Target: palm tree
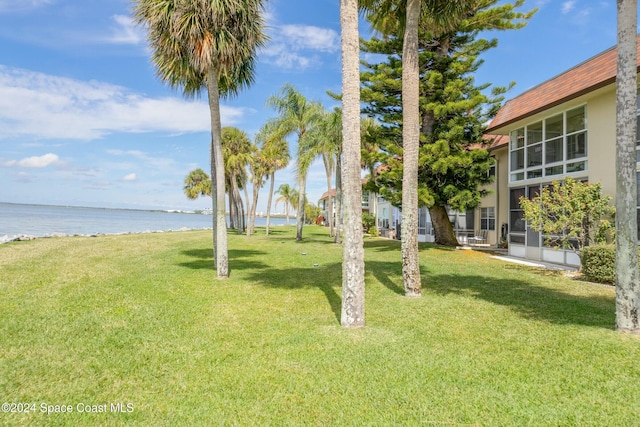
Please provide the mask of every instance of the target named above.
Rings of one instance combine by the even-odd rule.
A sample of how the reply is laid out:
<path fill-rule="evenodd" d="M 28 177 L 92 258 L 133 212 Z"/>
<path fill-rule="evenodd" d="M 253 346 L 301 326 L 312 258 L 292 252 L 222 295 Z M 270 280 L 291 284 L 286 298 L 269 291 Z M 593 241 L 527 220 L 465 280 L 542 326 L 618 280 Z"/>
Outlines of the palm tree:
<path fill-rule="evenodd" d="M 377 155 L 380 151 L 380 147 L 379 146 L 372 137 L 373 133 L 377 132 L 380 126 L 372 117 L 367 117 L 361 120 L 362 160 L 361 167 L 368 171 L 370 187 L 373 188 L 375 187 L 374 183 L 376 178 L 376 167 L 378 166 Z M 377 194 L 373 203 L 375 223 L 375 228 L 378 229 L 378 213 Z M 370 191 L 370 188 L 366 188 L 366 191 Z"/>
<path fill-rule="evenodd" d="M 201 169 L 199 168 L 191 171 L 184 180 L 184 191 L 186 196 L 190 199 L 194 200 L 201 196 L 211 196 L 211 181 L 209 175 Z"/>
<path fill-rule="evenodd" d="M 364 253 L 361 214 L 362 187 L 360 177 L 360 94 L 358 16 L 358 7 L 357 0 L 341 0 L 340 8 L 342 67 L 342 133 L 343 137 L 342 148 L 345 166 L 342 171 L 344 210 L 344 226 L 341 323 L 342 327 L 363 327 L 365 318 Z"/>
<path fill-rule="evenodd" d="M 306 149 L 312 157 L 321 157 L 324 164 L 327 182 L 327 191 L 331 193 L 332 187 L 332 179 L 336 169 L 336 157 L 341 151 L 342 140 L 341 117 L 342 112 L 339 108 L 332 111 L 323 113 L 318 124 L 313 131 L 309 133 L 309 137 L 306 141 Z M 333 214 L 334 210 L 332 198 L 329 196 L 328 204 L 327 220 L 329 224 L 330 231 L 330 235 L 334 237 L 334 225 Z"/>
<path fill-rule="evenodd" d="M 275 193 L 281 197 L 276 198 L 276 209 L 279 202 L 284 202 L 285 209 L 286 215 L 286 224 L 289 225 L 290 207 L 294 207 L 293 199 L 297 192 L 288 184 L 281 184 Z"/>
<path fill-rule="evenodd" d="M 249 223 L 247 227 L 247 238 L 255 231 L 255 224 L 256 212 L 259 194 L 260 189 L 264 186 L 265 180 L 270 174 L 270 162 L 264 149 L 259 148 L 256 144 L 252 144 L 252 157 L 249 163 L 249 167 L 251 175 L 251 181 L 253 185 L 253 191 L 249 211 Z"/>
<path fill-rule="evenodd" d="M 280 114 L 273 121 L 283 138 L 291 134 L 296 134 L 298 147 L 297 154 L 297 177 L 299 192 L 299 205 L 304 207 L 304 200 L 306 193 L 306 176 L 312 159 L 306 147 L 305 141 L 308 137 L 308 133 L 318 122 L 323 110 L 322 104 L 314 101 L 310 102 L 290 84 L 286 83 L 282 87 L 278 95 L 271 96 L 267 100 L 267 105 L 275 109 Z M 302 240 L 302 234 L 304 209 L 297 209 L 297 229 L 296 240 Z"/>
<path fill-rule="evenodd" d="M 228 192 L 234 196 L 230 197 L 231 204 L 235 207 L 233 211 L 236 215 L 236 228 L 239 235 L 243 230 L 244 208 L 240 194 L 240 186 L 245 189 L 247 177 L 246 172 L 246 168 L 252 158 L 252 145 L 247 134 L 243 131 L 234 127 L 224 127 L 222 130 L 222 146 L 224 158 L 225 169 L 225 173 L 229 179 L 231 185 Z"/>
<path fill-rule="evenodd" d="M 618 41 L 617 50 L 618 60 L 617 83 L 616 196 L 616 330 L 640 333 L 640 288 L 638 268 L 637 229 L 636 212 L 637 208 L 636 151 L 637 46 L 637 0 L 617 0 L 618 22 Z"/>
<path fill-rule="evenodd" d="M 302 217 L 301 215 L 303 222 L 304 220 L 304 207 L 306 204 L 306 195 L 304 199 L 302 199 L 302 204 L 301 202 L 300 191 L 295 188 L 292 188 L 291 191 L 291 200 L 290 198 L 292 208 L 296 211 L 296 216 L 297 216 L 299 209 L 303 211 Z"/>
<path fill-rule="evenodd" d="M 468 1 L 432 0 L 361 0 L 360 5 L 367 13 L 375 28 L 384 33 L 394 31 L 403 32 L 402 75 L 402 107 L 403 121 L 402 134 L 403 156 L 402 221 L 402 241 L 401 245 L 404 287 L 406 296 L 421 296 L 421 282 L 418 253 L 418 161 L 420 130 L 419 91 L 419 58 L 418 33 L 422 19 L 427 21 L 435 29 L 451 28 L 452 24 L 466 9 Z M 420 9 L 424 5 L 423 13 Z M 469 0 L 472 4 L 475 0 Z"/>
<path fill-rule="evenodd" d="M 226 229 L 224 160 L 222 150 L 220 107 L 220 97 L 235 94 L 253 81 L 256 51 L 265 44 L 263 0 L 210 1 L 192 0 L 134 0 L 134 16 L 137 22 L 146 25 L 153 58 L 160 79 L 172 86 L 181 88 L 186 96 L 194 96 L 206 88 L 209 103 L 211 126 L 211 177 L 216 196 L 212 197 L 214 254 L 218 278 L 228 277 L 228 254 Z"/>
<path fill-rule="evenodd" d="M 265 163 L 265 173 L 270 181 L 270 186 L 267 206 L 266 229 L 265 233 L 269 236 L 271 206 L 275 183 L 275 172 L 285 168 L 288 164 L 290 160 L 289 148 L 286 140 L 277 130 L 273 125 L 273 122 L 267 122 L 261 129 L 256 137 L 256 142 L 262 146 L 261 150 Z"/>

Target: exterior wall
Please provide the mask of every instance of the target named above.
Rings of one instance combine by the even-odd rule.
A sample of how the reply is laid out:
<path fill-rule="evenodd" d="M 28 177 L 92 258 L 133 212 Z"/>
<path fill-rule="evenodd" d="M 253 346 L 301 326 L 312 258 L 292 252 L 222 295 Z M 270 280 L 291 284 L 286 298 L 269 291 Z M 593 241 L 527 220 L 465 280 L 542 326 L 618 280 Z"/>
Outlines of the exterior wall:
<path fill-rule="evenodd" d="M 587 171 L 570 174 L 576 179 L 585 178 L 592 182 L 601 183 L 604 194 L 615 197 L 615 142 L 616 104 L 615 85 L 611 85 L 565 103 L 554 107 L 500 129 L 500 134 L 508 135 L 511 131 L 584 104 L 586 113 L 587 145 Z M 547 183 L 551 181 L 550 177 L 509 183 L 509 145 L 496 149 L 493 153 L 497 160 L 496 181 L 492 186 L 496 193 L 483 198 L 482 206 L 496 205 L 496 237 L 500 239 L 500 226 L 504 223 L 509 223 L 509 200 L 510 188 L 520 188 L 524 186 Z M 535 248 L 509 243 L 509 254 L 513 256 L 575 266 L 580 266 L 579 257 L 571 251 L 559 250 L 543 247 Z M 566 175 L 553 176 L 553 180 L 562 180 Z"/>
<path fill-rule="evenodd" d="M 502 238 L 502 226 L 506 227 L 505 233 L 508 234 L 509 215 L 508 211 L 509 207 L 508 176 L 508 148 L 496 151 L 495 156 L 497 161 L 496 184 L 497 201 L 496 210 L 496 223 L 497 243 L 500 243 Z M 500 175 L 497 171 L 501 168 L 506 171 L 506 175 Z"/>
<path fill-rule="evenodd" d="M 377 197 L 377 225 L 382 237 L 389 237 L 393 238 L 396 234 L 396 227 L 400 222 L 401 218 L 401 214 L 399 209 L 395 207 L 388 201 L 378 196 Z"/>
<path fill-rule="evenodd" d="M 502 228 L 503 224 L 508 224 L 508 146 L 494 150 L 492 153 L 496 161 L 495 165 L 496 169 L 495 179 L 493 183 L 485 187 L 490 193 L 482 199 L 480 206 L 476 211 L 476 215 L 474 227 L 475 230 L 480 230 L 481 211 L 480 208 L 485 207 L 494 207 L 495 211 L 495 229 L 488 232 L 487 237 L 487 243 L 491 246 L 495 246 L 502 242 Z"/>
<path fill-rule="evenodd" d="M 398 232 L 402 217 L 400 209 L 394 206 L 389 202 L 378 196 L 377 205 L 377 224 L 382 237 L 388 237 L 395 238 L 400 237 Z M 433 230 L 429 213 L 427 207 L 421 207 L 418 213 L 419 222 L 418 231 L 418 242 L 434 242 Z"/>
<path fill-rule="evenodd" d="M 603 193 L 611 196 L 615 196 L 616 182 L 615 170 L 616 152 L 615 148 L 616 142 L 616 95 L 613 87 L 612 90 L 589 100 L 587 104 L 588 152 L 588 178 L 590 182 L 601 182 Z"/>
<path fill-rule="evenodd" d="M 362 210 L 363 213 L 370 213 L 374 215 L 378 212 L 377 207 L 377 194 L 370 192 L 365 192 L 363 189 L 363 198 L 361 202 Z M 328 197 L 326 192 L 318 202 L 318 206 L 321 210 L 321 214 L 325 217 L 325 219 L 329 217 L 328 206 Z M 336 210 L 336 195 L 330 195 L 331 199 L 333 203 L 333 215 L 335 218 Z M 364 195 L 368 194 L 368 198 Z M 328 226 L 328 222 L 324 224 Z M 335 194 L 334 190 L 331 192 Z"/>

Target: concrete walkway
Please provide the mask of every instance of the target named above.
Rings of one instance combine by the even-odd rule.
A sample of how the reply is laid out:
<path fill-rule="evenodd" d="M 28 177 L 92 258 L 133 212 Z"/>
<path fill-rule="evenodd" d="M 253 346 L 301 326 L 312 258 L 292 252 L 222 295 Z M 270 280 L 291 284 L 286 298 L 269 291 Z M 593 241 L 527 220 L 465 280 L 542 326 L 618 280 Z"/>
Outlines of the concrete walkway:
<path fill-rule="evenodd" d="M 566 265 L 556 264 L 539 261 L 524 260 L 524 259 L 506 255 L 491 255 L 492 258 L 498 259 L 503 261 L 515 263 L 528 266 L 548 269 L 553 270 L 566 271 L 573 272 L 578 271 L 578 268 L 576 267 Z"/>

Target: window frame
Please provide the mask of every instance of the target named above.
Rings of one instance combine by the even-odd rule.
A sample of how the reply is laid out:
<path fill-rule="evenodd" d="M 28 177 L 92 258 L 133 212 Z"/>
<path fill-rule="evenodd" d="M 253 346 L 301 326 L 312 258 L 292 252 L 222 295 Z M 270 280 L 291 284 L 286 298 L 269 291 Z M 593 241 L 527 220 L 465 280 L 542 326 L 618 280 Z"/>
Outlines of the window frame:
<path fill-rule="evenodd" d="M 480 207 L 480 230 L 495 231 L 495 224 L 496 220 L 495 211 L 495 207 L 491 206 L 492 207 Z"/>
<path fill-rule="evenodd" d="M 509 153 L 509 183 L 523 184 L 529 181 L 553 180 L 559 177 L 586 173 L 588 169 L 588 133 L 586 104 L 582 104 L 525 125 L 510 132 Z M 562 119 L 561 132 L 559 135 L 558 123 L 560 115 Z M 548 156 L 547 150 L 554 155 Z M 640 163 L 640 151 L 637 159 Z"/>

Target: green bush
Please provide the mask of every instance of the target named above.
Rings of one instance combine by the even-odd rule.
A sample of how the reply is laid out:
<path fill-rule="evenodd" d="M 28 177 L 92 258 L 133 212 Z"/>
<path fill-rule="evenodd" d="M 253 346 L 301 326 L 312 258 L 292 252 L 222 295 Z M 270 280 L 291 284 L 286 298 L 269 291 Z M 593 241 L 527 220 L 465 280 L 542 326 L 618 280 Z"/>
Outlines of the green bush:
<path fill-rule="evenodd" d="M 615 260 L 615 245 L 611 244 L 604 244 L 600 245 L 589 246 L 582 249 L 581 254 L 582 273 L 587 280 L 600 283 L 615 284 L 616 275 Z M 640 247 L 637 253 L 640 259 Z"/>
<path fill-rule="evenodd" d="M 369 233 L 371 229 L 375 226 L 375 216 L 369 213 L 363 213 L 362 216 L 362 220 L 363 228 L 364 232 Z"/>
<path fill-rule="evenodd" d="M 615 265 L 615 245 L 594 245 L 585 247 L 581 250 L 581 256 L 582 270 L 583 274 L 587 280 L 600 283 L 614 284 L 616 272 Z"/>

